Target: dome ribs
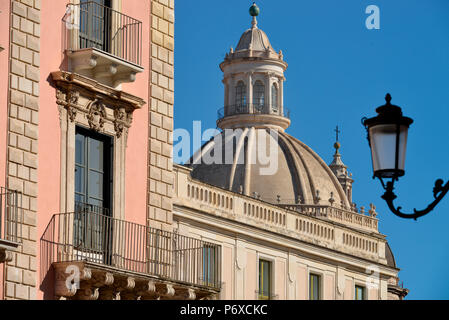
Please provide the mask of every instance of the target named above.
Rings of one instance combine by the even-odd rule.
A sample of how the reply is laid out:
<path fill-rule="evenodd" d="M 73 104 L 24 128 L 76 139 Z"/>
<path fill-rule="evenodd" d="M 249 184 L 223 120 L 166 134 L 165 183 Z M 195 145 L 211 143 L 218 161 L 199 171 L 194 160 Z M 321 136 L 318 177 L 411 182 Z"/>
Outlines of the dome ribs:
<path fill-rule="evenodd" d="M 234 130 L 232 138 L 233 142 L 233 149 L 234 147 L 234 138 L 238 139 L 235 151 L 233 154 L 234 157 L 229 180 L 229 184 L 228 189 L 232 191 L 232 190 L 236 191 L 233 185 L 236 171 L 237 165 L 239 161 L 240 154 L 242 150 L 242 146 L 244 150 L 244 146 L 245 138 L 247 136 L 249 128 L 245 128 L 243 132 L 240 136 L 241 137 L 238 136 L 236 130 Z M 237 185 L 237 190 L 241 186 Z"/>
<path fill-rule="evenodd" d="M 298 197 L 302 197 L 303 202 L 307 202 L 313 200 L 308 197 L 305 183 L 305 179 L 301 177 L 301 170 L 298 168 L 304 168 L 304 163 L 293 150 L 291 143 L 283 135 L 278 132 L 279 144 L 283 151 L 286 156 L 288 165 L 291 173 L 295 192 L 295 204 L 298 203 L 300 204 L 302 201 Z"/>
<path fill-rule="evenodd" d="M 352 208 L 351 207 L 345 193 L 338 180 L 335 176 L 334 174 L 325 162 L 308 146 L 299 140 L 285 133 L 282 133 L 286 136 L 292 141 L 293 141 L 309 152 L 312 157 L 317 161 L 326 172 L 333 184 L 338 193 L 340 200 L 342 200 L 344 205 L 348 209 Z"/>

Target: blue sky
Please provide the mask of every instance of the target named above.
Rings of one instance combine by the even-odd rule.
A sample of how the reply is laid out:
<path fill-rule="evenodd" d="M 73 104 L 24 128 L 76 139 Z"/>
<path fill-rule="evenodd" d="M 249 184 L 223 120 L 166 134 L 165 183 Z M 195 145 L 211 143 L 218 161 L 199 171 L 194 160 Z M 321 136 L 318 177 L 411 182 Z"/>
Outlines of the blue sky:
<path fill-rule="evenodd" d="M 343 130 L 340 136 L 342 158 L 355 179 L 353 197 L 359 207 L 374 202 L 379 213 L 380 231 L 387 235 L 398 265 L 401 269 L 400 276 L 405 286 L 411 290 L 408 299 L 449 299 L 449 195 L 441 202 L 433 212 L 415 222 L 401 219 L 393 215 L 380 197 L 383 191 L 378 181 L 372 180 L 370 152 L 360 118 L 374 116 L 376 107 L 384 103 L 384 95 L 389 91 L 393 98 L 392 102 L 402 107 L 404 114 L 416 120 L 410 129 L 405 176 L 397 183 L 398 204 L 406 211 L 423 208 L 431 201 L 434 181 L 438 178 L 449 179 L 449 131 L 447 125 L 449 117 L 449 0 L 343 0 L 339 1 L 327 0 L 287 1 L 259 0 L 260 13 L 257 25 L 267 33 L 274 49 L 282 50 L 289 67 L 285 73 L 284 104 L 291 110 L 292 126 L 286 131 L 309 145 L 329 164 L 332 159 L 336 124 Z M 192 121 L 201 119 L 203 129 L 216 127 L 216 111 L 223 106 L 222 74 L 218 66 L 231 46 L 235 48 L 241 35 L 250 25 L 251 18 L 247 11 L 253 1 L 232 0 L 220 1 L 195 0 L 191 1 L 176 1 L 175 50 L 175 128 L 182 128 L 192 131 Z M 380 9 L 380 30 L 368 30 L 365 26 L 366 15 L 365 10 L 368 5 L 377 5 Z"/>

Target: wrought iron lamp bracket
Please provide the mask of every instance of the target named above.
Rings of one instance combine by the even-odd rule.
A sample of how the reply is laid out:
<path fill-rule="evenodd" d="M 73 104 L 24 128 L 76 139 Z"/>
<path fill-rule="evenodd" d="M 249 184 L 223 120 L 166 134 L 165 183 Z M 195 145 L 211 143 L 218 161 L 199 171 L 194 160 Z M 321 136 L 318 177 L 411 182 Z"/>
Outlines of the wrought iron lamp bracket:
<path fill-rule="evenodd" d="M 414 213 L 405 213 L 401 212 L 402 206 L 395 207 L 393 202 L 397 197 L 393 191 L 394 189 L 394 184 L 395 180 L 399 180 L 395 177 L 390 181 L 385 184 L 381 177 L 379 178 L 384 189 L 385 189 L 385 193 L 381 196 L 386 202 L 390 210 L 396 215 L 403 218 L 418 220 L 416 219 L 425 215 L 434 209 L 437 204 L 442 200 L 449 190 L 449 181 L 443 186 L 444 181 L 441 179 L 436 180 L 435 185 L 433 189 L 433 193 L 435 200 L 426 207 L 425 209 L 421 210 L 414 209 Z"/>

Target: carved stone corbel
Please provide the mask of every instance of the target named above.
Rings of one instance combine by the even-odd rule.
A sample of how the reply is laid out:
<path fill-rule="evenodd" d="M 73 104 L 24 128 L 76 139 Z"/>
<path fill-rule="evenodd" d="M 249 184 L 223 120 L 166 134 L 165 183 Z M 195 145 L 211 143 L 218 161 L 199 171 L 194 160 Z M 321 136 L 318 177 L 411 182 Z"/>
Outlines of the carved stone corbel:
<path fill-rule="evenodd" d="M 132 277 L 127 277 L 126 279 L 122 279 L 117 281 L 116 283 L 116 287 L 118 291 L 120 291 L 131 290 L 135 288 L 135 279 Z"/>
<path fill-rule="evenodd" d="M 59 269 L 55 270 L 55 295 L 59 297 L 64 297 L 66 298 L 75 296 L 78 290 L 78 287 L 79 283 L 72 283 L 67 281 L 68 275 L 63 269 Z"/>
<path fill-rule="evenodd" d="M 80 95 L 79 91 L 73 90 L 70 86 L 66 95 L 66 106 L 68 114 L 69 117 L 71 122 L 74 122 L 76 118 L 78 102 Z"/>
<path fill-rule="evenodd" d="M 158 290 L 157 290 L 160 295 L 166 297 L 166 298 L 170 298 L 174 296 L 175 294 L 175 290 L 172 284 L 165 284 L 162 286 L 158 287 Z"/>
<path fill-rule="evenodd" d="M 196 299 L 196 293 L 194 289 L 190 288 L 177 288 L 176 291 L 176 297 L 177 299 L 194 300 Z"/>
<path fill-rule="evenodd" d="M 136 290 L 137 294 L 140 298 L 140 300 L 154 299 L 158 297 L 156 290 L 155 282 L 151 280 L 150 281 L 141 283 L 136 286 Z"/>
<path fill-rule="evenodd" d="M 13 260 L 13 257 L 12 252 L 11 252 L 7 250 L 1 250 L 0 253 L 0 263 L 7 262 L 9 262 Z"/>
<path fill-rule="evenodd" d="M 112 273 L 108 272 L 102 272 L 94 275 L 93 279 L 96 286 L 100 287 L 105 286 L 111 286 L 114 282 L 114 277 Z"/>
<path fill-rule="evenodd" d="M 114 286 L 115 290 L 115 292 L 119 293 L 120 299 L 123 300 L 135 300 L 137 296 L 137 295 L 134 289 L 136 285 L 135 282 L 135 278 L 131 277 L 127 277 L 127 278 L 117 280 Z"/>
<path fill-rule="evenodd" d="M 92 273 L 91 269 L 87 268 L 82 268 L 78 265 L 63 264 L 59 267 L 55 269 L 55 295 L 61 297 L 74 297 L 78 292 L 80 288 L 80 284 L 91 279 Z M 69 269 L 72 265 L 73 269 Z"/>
<path fill-rule="evenodd" d="M 98 300 L 99 296 L 99 288 L 89 287 L 91 286 L 86 286 L 85 288 L 81 288 L 77 293 L 77 295 L 76 295 L 79 300 Z"/>
<path fill-rule="evenodd" d="M 128 118 L 124 108 L 118 108 L 114 109 L 114 127 L 116 134 L 117 138 L 120 138 L 122 135 L 125 128 L 126 122 L 126 121 Z"/>

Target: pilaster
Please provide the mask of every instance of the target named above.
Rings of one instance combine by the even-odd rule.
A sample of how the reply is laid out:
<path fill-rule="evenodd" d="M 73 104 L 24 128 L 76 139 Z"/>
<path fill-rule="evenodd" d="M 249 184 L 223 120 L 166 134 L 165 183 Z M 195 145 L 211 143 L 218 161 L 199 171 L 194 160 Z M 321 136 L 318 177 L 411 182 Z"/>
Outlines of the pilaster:
<path fill-rule="evenodd" d="M 7 160 L 7 188 L 22 192 L 23 196 L 22 206 L 24 210 L 24 216 L 22 226 L 22 244 L 14 255 L 12 261 L 7 263 L 5 275 L 5 299 L 35 299 L 36 295 L 37 276 L 36 269 L 37 239 L 37 198 L 38 190 L 37 179 L 38 157 L 38 144 L 39 84 L 40 72 L 39 68 L 40 38 L 41 0 L 11 0 L 11 23 L 10 27 L 11 41 L 9 45 L 10 52 L 8 118 L 8 137 Z"/>
<path fill-rule="evenodd" d="M 150 63 L 151 75 L 149 105 L 150 103 L 149 120 L 149 133 L 148 194 L 147 204 L 148 208 L 148 223 L 150 227 L 172 230 L 172 211 L 173 175 L 172 153 L 173 145 L 172 139 L 173 125 L 174 83 L 174 0 L 153 0 L 151 7 L 151 59 Z"/>

